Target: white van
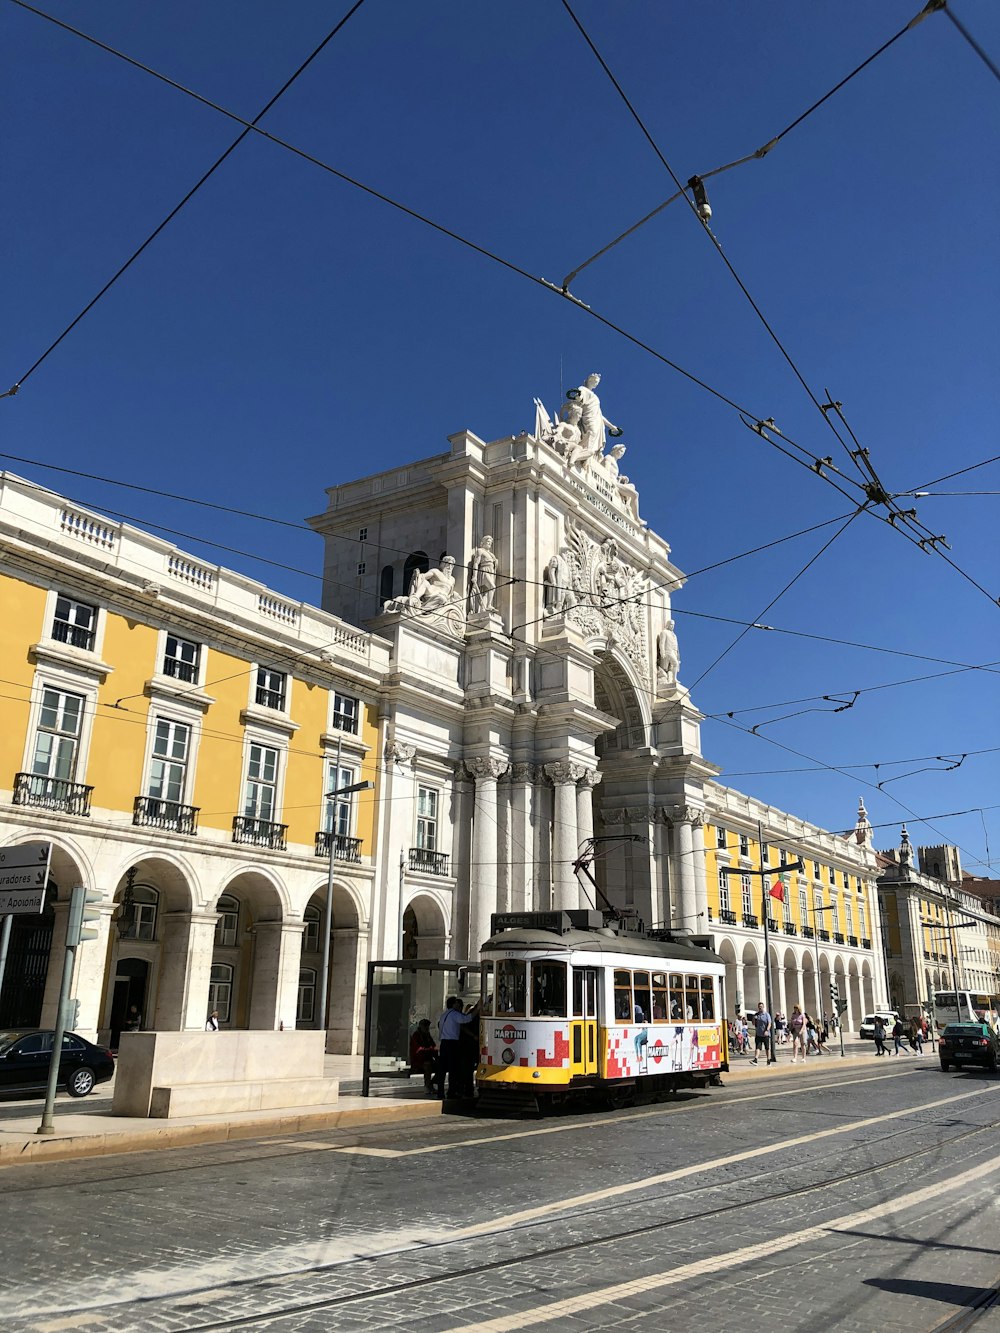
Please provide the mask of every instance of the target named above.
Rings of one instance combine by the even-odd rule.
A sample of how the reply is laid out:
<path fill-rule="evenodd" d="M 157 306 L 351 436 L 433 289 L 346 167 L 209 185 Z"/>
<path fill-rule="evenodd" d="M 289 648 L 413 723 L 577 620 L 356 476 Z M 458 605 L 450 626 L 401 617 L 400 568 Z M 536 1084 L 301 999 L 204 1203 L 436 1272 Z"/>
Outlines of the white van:
<path fill-rule="evenodd" d="M 875 1018 L 880 1016 L 885 1024 L 887 1038 L 891 1034 L 892 1030 L 899 1017 L 898 1011 L 880 1010 L 869 1014 L 865 1015 L 859 1029 L 859 1036 L 864 1039 L 874 1039 Z"/>

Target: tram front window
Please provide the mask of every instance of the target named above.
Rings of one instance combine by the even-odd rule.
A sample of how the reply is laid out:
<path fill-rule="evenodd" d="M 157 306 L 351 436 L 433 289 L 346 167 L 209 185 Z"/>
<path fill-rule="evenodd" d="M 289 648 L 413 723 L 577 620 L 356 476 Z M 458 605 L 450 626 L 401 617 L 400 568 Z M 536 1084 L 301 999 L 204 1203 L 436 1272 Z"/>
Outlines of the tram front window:
<path fill-rule="evenodd" d="M 715 1014 L 713 983 L 711 977 L 702 977 L 701 982 L 701 1016 L 703 1020 L 714 1020 Z"/>
<path fill-rule="evenodd" d="M 494 995 L 493 976 L 493 962 L 483 962 L 481 972 L 481 983 L 480 1014 L 484 1016 L 493 1014 L 493 999 Z"/>
<path fill-rule="evenodd" d="M 522 1017 L 526 1015 L 526 964 L 523 960 L 506 959 L 497 961 L 496 970 L 496 1016 L 510 1015 Z"/>
<path fill-rule="evenodd" d="M 536 1017 L 565 1017 L 567 992 L 566 987 L 566 964 L 561 962 L 533 962 L 531 966 L 532 980 L 532 1015 Z"/>
<path fill-rule="evenodd" d="M 631 975 L 630 971 L 624 970 L 616 970 L 614 974 L 614 995 L 615 1019 L 619 1022 L 632 1022 L 632 998 Z"/>

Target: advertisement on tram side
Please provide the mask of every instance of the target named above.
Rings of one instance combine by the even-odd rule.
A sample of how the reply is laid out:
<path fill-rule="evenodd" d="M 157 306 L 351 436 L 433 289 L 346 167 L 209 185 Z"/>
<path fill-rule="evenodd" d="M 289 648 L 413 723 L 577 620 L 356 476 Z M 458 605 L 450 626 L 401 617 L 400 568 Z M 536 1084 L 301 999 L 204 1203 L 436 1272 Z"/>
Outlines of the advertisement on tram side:
<path fill-rule="evenodd" d="M 605 1078 L 629 1078 L 643 1075 L 718 1070 L 722 1065 L 722 1036 L 720 1026 L 716 1024 L 640 1024 L 609 1028 L 604 1031 Z"/>

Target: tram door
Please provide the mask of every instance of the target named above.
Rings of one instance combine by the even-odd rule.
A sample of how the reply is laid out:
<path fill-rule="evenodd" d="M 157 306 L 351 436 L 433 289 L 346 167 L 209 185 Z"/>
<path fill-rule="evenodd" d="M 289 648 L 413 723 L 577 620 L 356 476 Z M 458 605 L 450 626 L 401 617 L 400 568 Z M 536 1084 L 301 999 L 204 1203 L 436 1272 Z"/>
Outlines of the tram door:
<path fill-rule="evenodd" d="M 597 1020 L 597 969 L 573 967 L 573 1018 L 570 1024 L 571 1049 L 570 1054 L 571 1075 L 592 1075 L 598 1073 Z"/>

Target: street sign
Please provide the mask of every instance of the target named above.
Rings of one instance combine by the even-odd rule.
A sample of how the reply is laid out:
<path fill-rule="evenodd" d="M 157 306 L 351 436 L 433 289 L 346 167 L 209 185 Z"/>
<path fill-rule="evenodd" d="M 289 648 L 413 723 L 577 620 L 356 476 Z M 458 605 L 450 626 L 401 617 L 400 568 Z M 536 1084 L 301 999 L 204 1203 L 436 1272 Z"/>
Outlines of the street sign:
<path fill-rule="evenodd" d="M 0 848 L 0 916 L 40 913 L 43 909 L 51 852 L 51 843 L 29 843 L 11 847 Z"/>

